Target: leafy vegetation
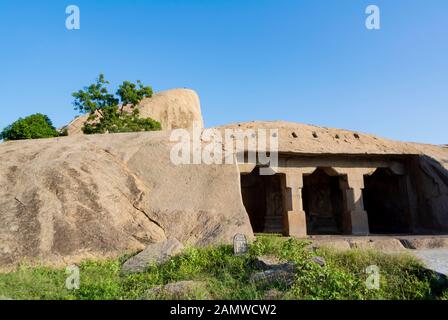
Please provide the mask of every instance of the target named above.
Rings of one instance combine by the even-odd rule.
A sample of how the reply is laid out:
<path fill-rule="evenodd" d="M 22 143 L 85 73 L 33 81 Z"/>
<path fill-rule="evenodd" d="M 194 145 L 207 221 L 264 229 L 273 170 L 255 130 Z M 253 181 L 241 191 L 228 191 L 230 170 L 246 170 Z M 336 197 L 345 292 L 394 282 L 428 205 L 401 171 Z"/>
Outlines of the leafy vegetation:
<path fill-rule="evenodd" d="M 418 261 L 408 255 L 390 255 L 372 251 L 357 251 L 340 252 L 327 249 L 310 250 L 305 242 L 296 240 L 273 237 L 259 237 L 255 243 L 250 246 L 250 252 L 243 256 L 234 256 L 232 246 L 223 246 L 200 249 L 190 248 L 182 255 L 172 259 L 160 267 L 153 266 L 143 273 L 124 276 L 120 274 L 120 267 L 125 258 L 102 262 L 86 262 L 80 265 L 81 285 L 79 290 L 71 291 L 65 289 L 65 280 L 67 276 L 63 270 L 23 267 L 12 273 L 0 274 L 0 295 L 16 299 L 138 299 L 143 296 L 146 290 L 155 286 L 182 280 L 198 280 L 206 282 L 206 288 L 189 298 L 228 299 L 264 299 L 273 289 L 280 294 L 279 299 L 447 299 L 448 295 L 447 287 L 440 284 L 432 273 L 425 270 Z M 281 283 L 275 283 L 269 286 L 256 284 L 250 281 L 250 275 L 257 271 L 254 265 L 254 258 L 260 255 L 273 255 L 293 261 L 297 267 L 296 281 L 290 288 Z M 377 265 L 380 269 L 380 289 L 367 289 L 365 282 L 367 277 L 365 270 L 368 265 Z M 326 259 L 326 265 L 322 267 L 309 260 L 317 255 Z"/>
<path fill-rule="evenodd" d="M 14 140 L 33 139 L 48 138 L 55 137 L 59 136 L 59 132 L 55 129 L 51 121 L 48 116 L 39 113 L 23 118 L 19 119 L 4 129 L 0 134 L 0 139 L 6 140 Z"/>
<path fill-rule="evenodd" d="M 102 109 L 101 116 L 96 115 L 92 117 L 89 116 L 89 120 L 84 124 L 83 131 L 86 134 L 111 133 L 129 132 L 150 131 L 155 131 L 161 129 L 160 123 L 150 118 L 139 118 L 139 112 L 136 108 L 130 113 L 124 112 L 122 113 L 118 111 L 118 107 L 109 107 Z"/>
<path fill-rule="evenodd" d="M 104 74 L 100 74 L 96 82 L 86 87 L 82 90 L 73 93 L 75 109 L 82 113 L 89 113 L 88 121 L 84 125 L 83 132 L 87 134 L 129 132 L 146 131 L 161 130 L 160 123 L 150 118 L 139 118 L 139 110 L 135 107 L 142 99 L 152 96 L 153 92 L 151 87 L 145 86 L 139 81 L 135 84 L 125 80 L 119 87 L 115 95 L 109 93 L 107 86 L 109 82 L 105 80 Z M 124 109 L 128 108 L 131 112 Z"/>

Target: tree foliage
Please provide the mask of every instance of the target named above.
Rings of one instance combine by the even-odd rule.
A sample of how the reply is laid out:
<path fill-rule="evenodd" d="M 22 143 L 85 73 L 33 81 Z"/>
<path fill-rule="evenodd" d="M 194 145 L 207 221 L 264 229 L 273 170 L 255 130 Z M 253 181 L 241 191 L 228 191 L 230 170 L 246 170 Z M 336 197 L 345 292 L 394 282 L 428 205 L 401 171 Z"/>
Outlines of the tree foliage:
<path fill-rule="evenodd" d="M 135 84 L 125 80 L 119 87 L 115 95 L 109 93 L 107 86 L 109 82 L 105 80 L 104 74 L 100 74 L 96 82 L 77 92 L 73 93 L 75 109 L 83 113 L 89 113 L 88 121 L 84 125 L 83 132 L 87 134 L 147 131 L 160 130 L 161 126 L 160 123 L 150 118 L 140 118 L 139 111 L 135 106 L 144 98 L 152 96 L 153 92 L 151 87 L 144 86 L 140 80 Z M 124 110 L 125 106 L 127 110 Z"/>
<path fill-rule="evenodd" d="M 115 95 L 109 93 L 106 85 L 110 84 L 105 79 L 104 74 L 100 74 L 96 82 L 87 87 L 72 94 L 75 99 L 74 103 L 75 109 L 80 111 L 82 113 L 93 113 L 97 110 L 101 110 L 108 107 L 114 106 L 118 106 L 119 100 L 113 96 Z"/>
<path fill-rule="evenodd" d="M 94 119 L 86 122 L 83 128 L 83 132 L 86 134 L 117 133 L 124 132 L 153 131 L 162 129 L 160 123 L 150 118 L 140 118 L 138 109 L 134 109 L 132 113 L 124 112 L 120 112 L 117 107 L 108 107 L 102 109 L 102 114 L 98 122 Z"/>
<path fill-rule="evenodd" d="M 11 140 L 36 139 L 56 137 L 60 135 L 58 131 L 54 127 L 51 121 L 48 116 L 38 113 L 29 116 L 25 118 L 21 118 L 16 121 L 4 129 L 0 134 L 0 138 L 6 141 Z"/>
<path fill-rule="evenodd" d="M 132 83 L 128 81 L 124 81 L 117 91 L 117 94 L 120 98 L 122 105 L 130 105 L 134 106 L 138 104 L 143 98 L 152 96 L 153 92 L 151 87 L 147 86 L 146 87 L 142 84 L 140 80 L 137 80 L 137 84 Z"/>

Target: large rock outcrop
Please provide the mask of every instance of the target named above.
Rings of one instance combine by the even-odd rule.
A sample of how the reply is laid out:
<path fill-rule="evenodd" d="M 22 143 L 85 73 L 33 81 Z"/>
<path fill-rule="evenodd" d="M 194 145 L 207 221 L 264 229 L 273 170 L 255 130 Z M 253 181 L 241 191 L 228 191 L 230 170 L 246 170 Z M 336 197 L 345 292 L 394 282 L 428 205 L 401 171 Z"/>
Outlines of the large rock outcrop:
<path fill-rule="evenodd" d="M 23 261 L 53 265 L 60 265 L 88 258 L 108 258 L 143 249 L 149 244 L 175 237 L 184 244 L 204 246 L 213 243 L 230 242 L 235 233 L 253 234 L 240 196 L 238 171 L 235 165 L 218 166 L 198 165 L 173 165 L 170 160 L 169 132 L 150 132 L 146 133 L 97 135 L 83 135 L 61 138 L 0 143 L 0 258 L 0 268 L 14 266 Z"/>
<path fill-rule="evenodd" d="M 180 128 L 191 129 L 195 121 L 202 129 L 203 125 L 203 118 L 202 118 L 200 102 L 199 98 L 195 91 L 188 89 L 172 89 L 154 94 L 153 97 L 142 100 L 142 101 L 138 107 L 140 111 L 140 116 L 145 118 L 149 117 L 160 122 L 163 130 L 168 130 Z"/>
<path fill-rule="evenodd" d="M 140 112 L 140 117 L 145 118 L 151 118 L 160 122 L 163 130 L 170 130 L 179 128 L 192 129 L 195 122 L 202 128 L 203 122 L 199 97 L 195 91 L 188 89 L 173 89 L 156 93 L 150 98 L 144 98 L 137 107 Z M 82 134 L 82 128 L 89 115 L 84 115 L 76 118 L 63 128 L 69 136 Z M 131 109 L 125 106 L 125 110 L 129 111 Z"/>

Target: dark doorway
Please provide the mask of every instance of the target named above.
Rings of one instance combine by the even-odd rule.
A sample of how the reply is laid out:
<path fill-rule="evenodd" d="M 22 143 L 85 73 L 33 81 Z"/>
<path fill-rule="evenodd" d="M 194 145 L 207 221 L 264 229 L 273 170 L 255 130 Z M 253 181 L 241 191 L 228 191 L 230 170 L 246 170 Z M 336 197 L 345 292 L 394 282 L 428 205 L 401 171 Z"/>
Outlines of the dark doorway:
<path fill-rule="evenodd" d="M 365 209 L 368 215 L 370 233 L 375 234 L 396 234 L 411 233 L 411 229 L 409 203 L 407 196 L 407 191 L 403 180 L 406 177 L 393 174 L 389 169 L 379 168 L 370 176 L 365 176 L 364 181 L 365 187 L 363 191 L 363 198 Z"/>
<path fill-rule="evenodd" d="M 284 210 L 282 189 L 284 176 L 282 175 L 261 176 L 257 167 L 253 172 L 247 175 L 241 175 L 241 179 L 242 197 L 245 208 L 248 213 L 254 233 L 283 233 L 283 220 Z"/>
<path fill-rule="evenodd" d="M 322 169 L 318 169 L 312 174 L 304 177 L 304 186 L 302 191 L 303 205 L 307 220 L 307 228 L 309 234 L 342 234 L 342 223 L 343 199 L 338 176 L 330 176 Z"/>

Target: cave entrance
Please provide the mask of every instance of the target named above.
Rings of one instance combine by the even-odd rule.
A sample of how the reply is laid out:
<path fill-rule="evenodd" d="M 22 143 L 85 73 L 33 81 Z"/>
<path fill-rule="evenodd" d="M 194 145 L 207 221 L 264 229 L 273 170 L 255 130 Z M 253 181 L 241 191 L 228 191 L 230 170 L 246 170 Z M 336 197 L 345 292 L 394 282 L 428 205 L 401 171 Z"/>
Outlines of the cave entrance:
<path fill-rule="evenodd" d="M 383 168 L 379 168 L 370 176 L 364 176 L 364 182 L 363 199 L 365 210 L 367 211 L 369 224 L 369 230 L 371 234 L 402 234 L 411 233 L 411 218 L 409 205 L 408 194 L 405 181 L 406 177 L 401 175 L 396 175 L 389 169 Z"/>
<path fill-rule="evenodd" d="M 241 187 L 243 203 L 249 216 L 254 233 L 283 233 L 284 202 L 283 189 L 285 176 L 280 174 L 266 176 L 268 175 L 259 175 L 259 168 L 255 168 L 250 174 L 241 175 Z"/>
<path fill-rule="evenodd" d="M 325 234 L 342 234 L 343 195 L 340 189 L 340 176 L 331 176 L 327 174 L 325 169 L 319 168 L 312 174 L 304 176 L 302 193 L 303 201 L 303 207 L 306 214 L 308 234 L 312 235 Z"/>

